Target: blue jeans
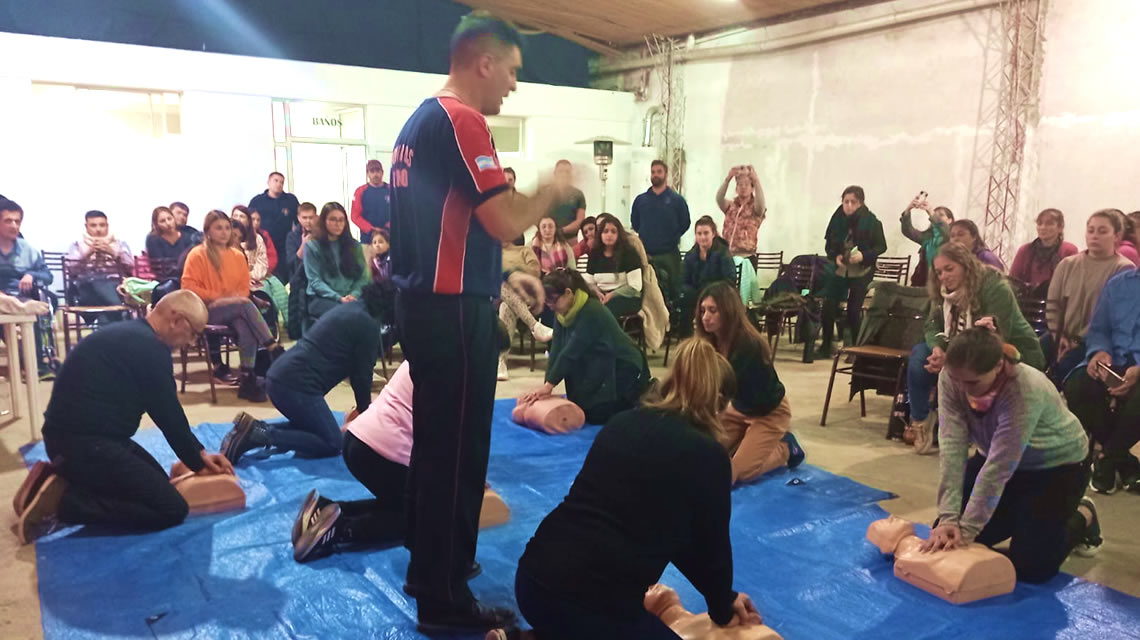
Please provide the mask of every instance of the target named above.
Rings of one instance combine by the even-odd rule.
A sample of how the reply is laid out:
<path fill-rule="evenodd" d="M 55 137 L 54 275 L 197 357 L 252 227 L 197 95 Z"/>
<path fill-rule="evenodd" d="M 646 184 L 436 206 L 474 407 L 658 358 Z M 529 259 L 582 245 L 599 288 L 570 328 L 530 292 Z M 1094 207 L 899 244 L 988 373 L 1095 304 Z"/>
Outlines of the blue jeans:
<path fill-rule="evenodd" d="M 679 640 L 679 636 L 654 615 L 642 608 L 635 614 L 620 617 L 573 603 L 563 595 L 552 592 L 529 576 L 521 567 L 516 574 L 516 597 L 520 612 L 533 627 L 536 637 L 546 640 L 579 640 L 586 637 L 595 640 L 615 640 L 633 638 L 641 640 Z"/>
<path fill-rule="evenodd" d="M 907 369 L 908 396 L 910 408 L 910 417 L 912 421 L 921 421 L 926 419 L 930 412 L 930 395 L 931 391 L 937 383 L 938 375 L 930 373 L 924 369 L 928 357 L 932 354 L 932 349 L 925 341 L 921 341 L 912 349 Z"/>
<path fill-rule="evenodd" d="M 266 392 L 273 405 L 288 419 L 287 423 L 269 426 L 269 443 L 278 449 L 294 451 L 298 457 L 313 458 L 331 457 L 341 453 L 343 438 L 340 427 L 328 406 L 323 396 L 300 393 L 269 377 L 266 382 Z"/>

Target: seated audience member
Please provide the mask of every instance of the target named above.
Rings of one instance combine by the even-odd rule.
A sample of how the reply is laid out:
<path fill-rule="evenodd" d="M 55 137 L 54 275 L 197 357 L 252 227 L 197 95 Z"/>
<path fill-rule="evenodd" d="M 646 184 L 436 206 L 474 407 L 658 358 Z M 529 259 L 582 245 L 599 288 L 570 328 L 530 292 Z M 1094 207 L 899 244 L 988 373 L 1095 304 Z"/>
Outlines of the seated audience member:
<path fill-rule="evenodd" d="M 175 219 L 175 223 L 176 227 L 182 234 L 187 236 L 191 245 L 195 246 L 202 243 L 202 232 L 188 224 L 189 216 L 189 210 L 187 204 L 177 201 L 170 203 L 169 208 Z"/>
<path fill-rule="evenodd" d="M 268 277 L 272 277 L 269 271 L 267 257 L 263 240 L 245 222 L 235 219 L 232 224 L 233 247 L 243 252 L 246 258 L 250 276 L 250 298 L 258 309 L 271 333 L 276 338 L 278 319 L 276 306 L 265 288 L 265 282 Z M 245 215 L 235 211 L 240 217 Z"/>
<path fill-rule="evenodd" d="M 359 412 L 367 410 L 371 400 L 372 372 L 379 352 L 382 305 L 381 291 L 376 284 L 368 284 L 362 290 L 361 299 L 337 306 L 321 317 L 294 346 L 274 361 L 266 377 L 268 397 L 287 420 L 284 424 L 268 425 L 244 415 L 223 441 L 222 451 L 235 465 L 246 451 L 259 447 L 272 447 L 281 451 L 294 451 L 298 457 L 317 458 L 333 456 L 341 453 L 342 437 L 339 425 L 325 400 L 325 395 L 342 380 L 349 379 Z"/>
<path fill-rule="evenodd" d="M 290 231 L 287 237 L 285 254 L 282 258 L 285 264 L 283 275 L 288 277 L 289 290 L 286 315 L 288 319 L 287 326 L 289 336 L 295 340 L 300 338 L 303 332 L 303 326 L 307 320 L 307 309 L 306 298 L 307 280 L 303 266 L 304 248 L 312 237 L 312 232 L 317 218 L 315 205 L 306 201 L 298 207 L 298 225 Z"/>
<path fill-rule="evenodd" d="M 231 223 L 223 212 L 215 210 L 207 214 L 204 224 L 204 242 L 190 251 L 187 257 L 182 278 L 182 287 L 196 293 L 207 305 L 210 324 L 227 326 L 234 331 L 240 356 L 240 368 L 238 397 L 255 402 L 265 402 L 265 393 L 253 372 L 258 349 L 265 348 L 273 358 L 282 350 L 273 338 L 267 325 L 250 298 L 250 274 L 244 254 L 239 250 L 231 247 Z"/>
<path fill-rule="evenodd" d="M 930 412 L 930 394 L 943 368 L 947 343 L 961 332 L 977 325 L 994 326 L 1020 353 L 1021 363 L 1044 371 L 1045 361 L 1037 336 L 1021 312 L 1012 289 L 1002 274 L 992 267 L 982 264 L 967 246 L 956 242 L 941 246 L 934 262 L 934 276 L 928 283 L 931 307 L 925 326 L 925 340 L 913 346 L 907 370 L 911 423 L 909 427 L 917 454 L 932 453 L 934 445 L 934 416 Z"/>
<path fill-rule="evenodd" d="M 1111 209 L 1109 210 L 1124 216 L 1124 230 L 1117 251 L 1121 255 L 1129 259 L 1135 266 L 1140 267 L 1140 252 L 1138 252 L 1138 239 L 1137 235 L 1138 229 L 1137 225 L 1139 216 L 1134 216 L 1130 214 L 1126 216 L 1118 209 Z"/>
<path fill-rule="evenodd" d="M 1072 373 L 1065 385 L 1065 394 L 1070 408 L 1077 416 L 1093 441 L 1100 444 L 1100 451 L 1093 457 L 1091 487 L 1100 493 L 1111 494 L 1116 490 L 1118 474 L 1124 489 L 1133 492 L 1140 491 L 1140 462 L 1129 451 L 1140 439 L 1140 394 L 1136 386 L 1140 369 L 1140 271 L 1131 270 L 1113 277 L 1103 286 L 1085 338 L 1086 359 Z"/>
<path fill-rule="evenodd" d="M 372 255 L 369 261 L 371 282 L 379 286 L 382 294 L 382 324 L 394 328 L 395 318 L 395 306 L 396 286 L 391 276 L 391 262 L 389 232 L 385 229 L 376 229 L 372 235 L 371 244 Z M 395 336 L 390 329 L 385 329 L 382 339 L 382 349 L 389 349 L 395 341 Z"/>
<path fill-rule="evenodd" d="M 1123 229 L 1122 218 L 1111 210 L 1101 210 L 1090 216 L 1086 228 L 1086 251 L 1064 258 L 1058 265 L 1049 285 L 1046 299 L 1051 302 L 1047 309 L 1047 319 L 1050 331 L 1041 340 L 1047 361 L 1052 367 L 1052 378 L 1060 384 L 1085 356 L 1084 338 L 1098 297 L 1106 282 L 1117 273 L 1133 270 L 1134 266 L 1128 259 L 1116 253 L 1116 247 Z M 1064 318 L 1057 316 L 1059 305 L 1063 305 Z M 1054 345 L 1053 336 L 1059 334 L 1059 340 Z"/>
<path fill-rule="evenodd" d="M 577 258 L 588 254 L 596 245 L 596 220 L 594 216 L 587 216 L 582 222 L 580 230 L 581 240 L 574 245 L 574 256 Z"/>
<path fill-rule="evenodd" d="M 1103 543 L 1094 504 L 1084 495 L 1088 480 L 1088 440 L 1077 418 L 1065 406 L 1054 385 L 1041 371 L 1005 356 L 1000 336 L 986 328 L 966 329 L 951 341 L 945 357 L 945 370 L 939 378 L 941 476 L 938 494 L 939 520 L 921 549 L 925 551 L 957 548 L 975 541 L 991 547 L 1010 539 L 1008 555 L 1021 582 L 1042 583 L 1054 577 L 1070 552 L 1091 558 Z"/>
<path fill-rule="evenodd" d="M 1076 246 L 1064 240 L 1064 231 L 1065 223 L 1063 214 L 1060 210 L 1049 208 L 1040 212 L 1036 219 L 1037 238 L 1018 249 L 1008 276 L 1026 291 L 1041 298 L 1049 288 L 1049 284 L 1060 261 L 1079 252 Z"/>
<path fill-rule="evenodd" d="M 369 159 L 366 164 L 366 183 L 355 190 L 351 204 L 351 220 L 360 228 L 360 243 L 369 245 L 375 231 L 380 229 L 389 230 L 391 215 L 391 188 L 384 180 L 383 164 L 377 159 Z"/>
<path fill-rule="evenodd" d="M 14 201 L 0 199 L 0 292 L 16 297 L 22 301 L 39 299 L 37 289 L 51 284 L 54 278 L 40 251 L 31 246 L 21 235 L 20 230 L 24 215 L 23 208 Z M 42 340 L 42 330 L 33 332 L 36 346 L 38 372 L 41 377 L 49 376 L 51 372 Z"/>
<path fill-rule="evenodd" d="M 146 238 L 146 249 L 152 272 L 159 282 L 180 278 L 181 272 L 180 263 L 185 254 L 194 246 L 190 232 L 184 233 L 178 229 L 175 219 L 169 208 L 160 206 L 153 210 L 151 231 Z"/>
<path fill-rule="evenodd" d="M 347 216 L 340 203 L 330 202 L 324 205 L 312 238 L 305 246 L 303 261 L 307 279 L 307 320 L 310 325 L 339 304 L 354 301 L 360 296 L 361 288 L 370 280 L 361 245 L 349 233 L 347 226 Z"/>
<path fill-rule="evenodd" d="M 565 238 L 554 217 L 548 215 L 540 219 L 532 243 L 532 249 L 539 260 L 542 274 L 544 276 L 560 268 L 575 269 L 574 250 Z"/>
<path fill-rule="evenodd" d="M 259 212 L 255 210 L 247 210 L 250 226 L 263 242 L 265 247 L 268 267 L 269 276 L 265 279 L 268 280 L 275 273 L 278 262 L 278 258 L 277 251 L 268 232 L 261 228 L 261 216 Z M 236 210 L 244 208 L 242 205 L 238 205 L 233 208 Z"/>
<path fill-rule="evenodd" d="M 633 407 L 651 379 L 645 357 L 634 342 L 618 325 L 616 321 L 590 293 L 580 274 L 563 268 L 547 276 L 543 280 L 546 304 L 556 313 L 556 319 L 544 385 L 520 397 L 520 402 L 526 403 L 550 395 L 558 384 L 565 380 L 567 398 L 584 410 L 588 424 L 601 424 L 617 413 Z"/>
<path fill-rule="evenodd" d="M 613 215 L 603 214 L 598 217 L 597 228 L 598 244 L 589 255 L 586 273 L 581 277 L 615 318 L 636 313 L 641 309 L 643 290 L 643 266 L 637 251 L 632 247 L 620 222 Z"/>
<path fill-rule="evenodd" d="M 680 313 L 678 324 L 683 338 L 692 335 L 698 293 L 715 282 L 728 282 L 734 284 L 736 272 L 732 258 L 728 255 L 726 242 L 718 236 L 716 224 L 711 217 L 706 215 L 697 220 L 694 226 L 695 244 L 685 256 L 683 263 L 683 278 L 679 301 Z"/>
<path fill-rule="evenodd" d="M 277 312 L 281 314 L 282 322 L 287 325 L 288 293 L 283 282 L 276 276 L 278 261 L 277 251 L 268 233 L 260 227 L 261 215 L 255 210 L 250 210 L 248 214 L 251 226 L 254 231 L 261 239 L 265 246 L 268 270 L 266 276 L 262 281 L 262 289 L 272 302 Z"/>
<path fill-rule="evenodd" d="M 900 219 L 902 232 L 905 237 L 920 245 L 918 260 L 911 282 L 911 286 L 921 287 L 926 285 L 934 257 L 941 246 L 949 240 L 949 226 L 954 220 L 954 215 L 949 208 L 941 206 L 932 209 L 926 199 L 925 194 L 920 194 L 903 211 Z M 927 213 L 930 225 L 927 229 L 920 231 L 914 228 L 911 213 L 913 209 L 922 209 Z"/>
<path fill-rule="evenodd" d="M 953 221 L 950 226 L 949 235 L 950 241 L 961 244 L 969 249 L 979 261 L 1004 273 L 1006 269 L 1004 264 L 999 257 L 990 250 L 981 236 L 977 226 L 973 221 L 966 219 Z"/>
<path fill-rule="evenodd" d="M 534 314 L 541 314 L 545 303 L 542 297 L 541 268 L 537 257 L 530 246 L 517 246 L 512 242 L 502 242 L 502 263 L 503 281 L 500 292 L 499 318 L 508 335 L 508 341 L 513 342 L 517 333 L 517 324 L 520 320 L 531 332 L 535 339 L 541 342 L 550 342 L 553 336 L 553 330 L 538 320 Z M 533 297 L 518 289 L 512 284 L 523 276 L 527 276 L 537 289 Z M 508 380 L 508 375 L 505 355 L 501 354 L 499 359 L 498 380 Z"/>
<path fill-rule="evenodd" d="M 734 257 L 747 257 L 756 253 L 759 229 L 766 218 L 766 207 L 764 193 L 754 167 L 741 165 L 731 168 L 715 196 L 719 208 L 724 213 L 723 230 L 729 253 Z M 735 179 L 735 198 L 729 202 L 726 197 L 728 186 Z"/>
<path fill-rule="evenodd" d="M 831 359 L 834 332 L 840 304 L 846 298 L 846 322 L 852 341 L 858 337 L 864 300 L 874 273 L 877 259 L 887 248 L 881 222 L 866 206 L 863 188 L 852 185 L 843 190 L 840 205 L 832 215 L 825 233 L 825 250 L 828 262 L 823 274 L 822 343 L 815 358 Z"/>
<path fill-rule="evenodd" d="M 171 350 L 192 344 L 207 322 L 207 308 L 193 292 L 182 290 L 167 294 L 144 319 L 118 323 L 87 336 L 69 354 L 54 385 L 45 415 L 43 434 L 47 453 L 58 475 L 47 478 L 21 518 L 19 532 L 23 541 L 30 543 L 53 518 L 68 524 L 97 524 L 132 530 L 159 530 L 180 524 L 188 514 L 188 504 L 170 482 L 165 469 L 132 439 L 144 411 L 154 421 L 179 459 L 191 470 L 201 474 L 234 473 L 231 465 L 221 454 L 208 454 L 193 434 L 177 397 Z"/>
<path fill-rule="evenodd" d="M 760 623 L 760 617 L 748 596 L 732 589 L 733 560 L 729 530 L 732 474 L 730 462 L 716 439 L 721 429 L 717 415 L 735 391 L 730 364 L 706 341 L 690 339 L 679 345 L 670 373 L 653 397 L 645 399 L 639 408 L 615 416 L 600 430 L 567 496 L 540 524 L 519 561 L 515 585 L 519 610 L 534 627 L 535 637 L 562 639 L 597 638 L 677 639 L 676 634 L 642 605 L 646 590 L 658 581 L 667 565 L 672 562 L 705 598 L 710 618 L 720 626 Z"/>
<path fill-rule="evenodd" d="M 721 441 L 731 456 L 733 483 L 748 482 L 774 469 L 784 466 L 794 468 L 804 460 L 805 454 L 790 430 L 791 413 L 785 390 L 774 367 L 773 353 L 768 343 L 748 319 L 743 305 L 731 283 L 717 282 L 701 291 L 697 320 L 697 335 L 714 346 L 731 364 L 736 380 L 736 393 L 727 407 L 720 415 Z"/>
<path fill-rule="evenodd" d="M 80 239 L 71 245 L 65 257 L 72 276 L 71 286 L 79 305 L 101 306 L 122 304 L 117 289 L 123 278 L 133 274 L 134 258 L 126 243 L 118 239 L 110 232 L 107 217 L 102 211 L 92 210 L 85 213 L 85 232 Z M 107 312 L 98 314 L 85 314 L 85 321 L 103 324 L 124 319 L 123 312 Z"/>

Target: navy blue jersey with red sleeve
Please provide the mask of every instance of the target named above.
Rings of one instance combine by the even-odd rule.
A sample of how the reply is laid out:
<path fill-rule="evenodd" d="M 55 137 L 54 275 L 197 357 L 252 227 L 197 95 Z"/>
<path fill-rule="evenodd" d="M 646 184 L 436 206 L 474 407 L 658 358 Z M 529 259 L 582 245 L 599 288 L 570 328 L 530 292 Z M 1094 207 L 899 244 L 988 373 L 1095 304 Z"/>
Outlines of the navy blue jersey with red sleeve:
<path fill-rule="evenodd" d="M 482 114 L 452 97 L 433 97 L 423 102 L 406 123 L 397 139 L 391 166 L 391 251 L 392 279 L 399 288 L 419 292 L 452 295 L 464 294 L 498 297 L 501 285 L 501 243 L 486 231 L 475 215 L 475 209 L 491 197 L 507 188 L 505 175 L 498 160 L 490 130 Z"/>

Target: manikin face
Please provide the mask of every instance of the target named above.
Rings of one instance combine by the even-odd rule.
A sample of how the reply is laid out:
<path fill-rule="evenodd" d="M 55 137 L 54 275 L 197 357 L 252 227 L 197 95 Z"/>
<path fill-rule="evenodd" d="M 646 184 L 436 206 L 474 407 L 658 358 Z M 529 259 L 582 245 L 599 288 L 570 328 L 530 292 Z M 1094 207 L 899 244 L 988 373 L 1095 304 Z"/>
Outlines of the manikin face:
<path fill-rule="evenodd" d="M 712 247 L 713 242 L 715 235 L 713 232 L 712 228 L 706 225 L 700 225 L 695 228 L 695 237 L 698 247 L 706 251 Z"/>
<path fill-rule="evenodd" d="M 659 188 L 666 184 L 667 177 L 667 171 L 665 167 L 661 165 L 651 165 L 651 185 L 655 188 Z"/>
<path fill-rule="evenodd" d="M 522 66 L 521 52 L 518 47 L 513 46 L 500 56 L 488 55 L 478 62 L 479 75 L 483 83 L 484 95 L 480 110 L 483 115 L 496 115 L 500 113 L 503 101 L 511 93 L 517 89 L 517 74 Z"/>
<path fill-rule="evenodd" d="M 949 240 L 962 245 L 969 249 L 971 252 L 975 251 L 976 245 L 976 239 L 964 225 L 953 225 L 949 231 Z"/>
<path fill-rule="evenodd" d="M 163 211 L 159 213 L 156 221 L 156 225 L 160 233 L 164 234 L 172 232 L 176 229 L 176 223 L 174 217 L 171 213 Z"/>
<path fill-rule="evenodd" d="M 284 191 L 284 177 L 279 174 L 273 174 L 268 178 L 267 185 L 270 195 L 275 197 Z"/>
<path fill-rule="evenodd" d="M 175 220 L 177 227 L 182 227 L 187 225 L 188 217 L 188 211 L 181 207 L 173 207 L 171 210 Z"/>
<path fill-rule="evenodd" d="M 6 240 L 15 241 L 19 236 L 22 221 L 22 214 L 17 211 L 4 211 L 0 213 L 0 236 Z"/>
<path fill-rule="evenodd" d="M 845 215 L 849 216 L 854 214 L 863 204 L 855 195 L 850 193 L 844 195 L 842 199 L 842 208 Z"/>
<path fill-rule="evenodd" d="M 347 220 L 345 214 L 339 211 L 333 210 L 327 215 L 325 223 L 326 230 L 329 236 L 330 240 L 338 238 L 343 234 L 347 225 Z"/>
<path fill-rule="evenodd" d="M 711 335 L 718 335 L 721 328 L 721 317 L 715 300 L 710 296 L 703 299 L 699 306 L 700 321 L 705 332 Z"/>
<path fill-rule="evenodd" d="M 1086 226 L 1086 245 L 1091 256 L 1104 257 L 1114 254 L 1122 236 L 1116 232 L 1109 220 L 1103 216 L 1092 216 Z"/>
<path fill-rule="evenodd" d="M 600 236 L 602 244 L 607 247 L 613 247 L 616 245 L 618 238 L 618 231 L 616 226 L 611 222 L 603 224 Z"/>
<path fill-rule="evenodd" d="M 574 292 L 567 288 L 562 293 L 557 293 L 547 290 L 546 295 L 547 306 L 556 313 L 564 315 L 568 313 L 574 302 Z"/>
<path fill-rule="evenodd" d="M 999 364 L 990 371 L 983 373 L 976 373 L 966 366 L 955 368 L 947 368 L 948 375 L 970 396 L 979 397 L 991 392 L 1002 365 L 999 359 Z"/>
<path fill-rule="evenodd" d="M 1053 215 L 1047 215 L 1041 217 L 1037 223 L 1037 235 L 1044 245 L 1051 246 L 1057 242 L 1060 236 L 1062 229 Z"/>
<path fill-rule="evenodd" d="M 549 243 L 554 241 L 556 229 L 556 222 L 551 218 L 543 218 L 539 223 L 539 233 L 543 242 Z"/>
<path fill-rule="evenodd" d="M 383 166 L 379 168 L 367 169 L 367 180 L 370 185 L 377 188 L 383 184 Z"/>
<path fill-rule="evenodd" d="M 298 214 L 298 220 L 301 227 L 305 232 L 311 232 L 317 216 L 314 211 L 307 209 L 301 209 Z"/>
<path fill-rule="evenodd" d="M 373 233 L 371 240 L 371 246 L 374 256 L 381 256 L 385 254 L 389 251 L 389 244 L 387 239 L 380 233 Z"/>
<path fill-rule="evenodd" d="M 231 243 L 232 235 L 232 230 L 231 223 L 226 219 L 217 219 L 206 232 L 208 239 L 212 244 L 222 246 L 227 246 Z"/>
<path fill-rule="evenodd" d="M 933 264 L 936 276 L 941 284 L 947 291 L 952 292 L 958 289 L 962 282 L 964 275 L 963 267 L 956 262 L 943 256 L 937 256 Z"/>
<path fill-rule="evenodd" d="M 85 219 L 85 226 L 87 234 L 93 237 L 107 237 L 109 230 L 108 220 L 103 217 L 96 217 L 94 218 Z"/>
<path fill-rule="evenodd" d="M 244 212 L 238 209 L 234 209 L 231 213 L 231 221 L 235 222 L 239 222 L 243 225 L 247 227 L 249 226 L 250 222 L 248 215 Z"/>

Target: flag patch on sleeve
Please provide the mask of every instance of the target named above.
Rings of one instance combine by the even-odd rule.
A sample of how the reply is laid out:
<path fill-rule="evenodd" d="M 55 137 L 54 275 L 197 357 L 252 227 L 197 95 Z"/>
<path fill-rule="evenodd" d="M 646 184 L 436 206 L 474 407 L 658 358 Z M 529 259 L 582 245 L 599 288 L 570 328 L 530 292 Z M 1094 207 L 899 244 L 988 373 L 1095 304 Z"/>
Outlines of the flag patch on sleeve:
<path fill-rule="evenodd" d="M 493 170 L 498 168 L 497 162 L 494 157 L 482 155 L 484 156 L 476 156 L 475 161 L 476 167 L 481 171 Z"/>

